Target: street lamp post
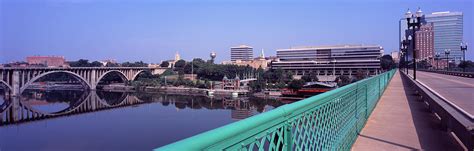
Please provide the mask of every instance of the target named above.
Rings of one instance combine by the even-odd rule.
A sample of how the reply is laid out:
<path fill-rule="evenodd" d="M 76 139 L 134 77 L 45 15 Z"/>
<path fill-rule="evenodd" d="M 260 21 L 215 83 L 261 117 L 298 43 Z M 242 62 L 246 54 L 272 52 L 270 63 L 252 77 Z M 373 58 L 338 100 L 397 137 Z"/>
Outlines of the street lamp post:
<path fill-rule="evenodd" d="M 404 63 L 406 71 L 407 75 L 408 73 L 408 46 L 410 43 L 410 41 L 411 39 L 406 40 L 404 37 L 404 40 L 402 42 L 402 50 L 404 53 Z"/>
<path fill-rule="evenodd" d="M 403 50 L 403 46 L 402 45 L 402 50 L 400 52 L 400 58 L 399 65 L 401 70 L 399 71 L 403 71 L 403 67 L 405 66 L 405 62 L 404 58 L 405 56 L 403 55 L 405 55 Z M 401 64 L 402 61 L 401 60 L 403 59 L 403 64 Z"/>
<path fill-rule="evenodd" d="M 466 63 L 465 60 L 465 51 L 467 51 L 467 43 L 461 43 L 460 46 L 461 50 L 463 53 L 463 62 L 464 66 L 463 67 L 463 72 L 467 72 L 465 70 L 466 65 L 464 64 Z"/>
<path fill-rule="evenodd" d="M 412 47 L 413 53 L 413 75 L 413 79 L 416 80 L 416 52 L 415 48 L 416 49 L 415 45 L 416 45 L 416 36 L 415 32 L 420 28 L 421 24 L 421 19 L 423 15 L 423 14 L 420 8 L 418 8 L 415 15 L 412 14 L 408 8 L 408 10 L 405 14 L 405 17 L 407 21 L 407 29 L 413 28 L 413 32 L 410 33 L 411 37 L 413 37 L 413 43 Z"/>
<path fill-rule="evenodd" d="M 440 58 L 440 54 L 438 51 L 435 55 L 436 65 L 436 70 L 440 69 L 439 68 L 438 63 Z"/>
<path fill-rule="evenodd" d="M 449 71 L 449 55 L 451 50 L 449 49 L 445 49 L 446 61 L 447 65 L 447 69 L 445 70 Z"/>

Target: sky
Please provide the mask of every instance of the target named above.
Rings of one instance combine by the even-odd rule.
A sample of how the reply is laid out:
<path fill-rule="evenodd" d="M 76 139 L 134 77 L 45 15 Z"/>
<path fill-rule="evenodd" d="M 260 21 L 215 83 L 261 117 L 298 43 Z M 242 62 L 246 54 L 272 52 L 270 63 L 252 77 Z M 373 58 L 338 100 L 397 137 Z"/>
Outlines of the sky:
<path fill-rule="evenodd" d="M 387 54 L 398 49 L 398 21 L 410 7 L 413 13 L 420 6 L 424 14 L 439 11 L 458 11 L 464 13 L 464 41 L 473 44 L 473 17 L 474 3 L 468 0 L 404 0 L 400 1 L 388 0 L 383 1 L 369 0 L 302 1 L 278 0 L 211 0 L 203 1 L 181 0 L 0 0 L 0 63 L 25 60 L 26 56 L 39 55 L 63 56 L 68 60 L 77 60 L 82 58 L 90 60 L 114 59 L 120 62 L 131 61 L 144 61 L 150 63 L 159 63 L 163 60 L 174 59 L 174 53 L 179 52 L 182 58 L 187 60 L 197 58 L 209 59 L 209 53 L 214 50 L 217 54 L 216 61 L 230 60 L 230 47 L 244 44 L 254 47 L 254 56 L 258 56 L 263 48 L 266 56 L 277 54 L 275 50 L 299 46 L 308 46 L 350 44 L 373 44 L 382 46 Z M 474 59 L 473 49 L 468 47 L 467 59 Z"/>

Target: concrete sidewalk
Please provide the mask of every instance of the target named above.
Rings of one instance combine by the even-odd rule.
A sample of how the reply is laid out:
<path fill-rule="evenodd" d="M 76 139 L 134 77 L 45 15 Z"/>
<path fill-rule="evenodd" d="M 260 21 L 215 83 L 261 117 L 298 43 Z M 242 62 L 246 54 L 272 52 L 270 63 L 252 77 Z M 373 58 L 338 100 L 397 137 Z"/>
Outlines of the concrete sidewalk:
<path fill-rule="evenodd" d="M 366 124 L 352 148 L 353 151 L 384 150 L 451 150 L 462 150 L 462 149 L 453 138 L 445 131 L 441 130 L 438 120 L 434 114 L 430 113 L 423 102 L 417 100 L 415 95 L 406 81 L 402 80 L 400 73 L 398 71 L 394 76 L 373 112 L 370 116 Z"/>

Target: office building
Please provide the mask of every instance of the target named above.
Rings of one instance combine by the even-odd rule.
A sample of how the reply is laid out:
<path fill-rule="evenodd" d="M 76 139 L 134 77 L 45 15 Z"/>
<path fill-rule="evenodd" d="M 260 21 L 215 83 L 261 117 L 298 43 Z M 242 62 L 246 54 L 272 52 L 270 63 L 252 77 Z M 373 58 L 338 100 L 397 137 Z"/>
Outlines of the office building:
<path fill-rule="evenodd" d="M 417 61 L 426 60 L 431 65 L 434 61 L 435 52 L 434 51 L 434 38 L 433 23 L 428 23 L 423 25 L 422 25 L 419 30 L 415 32 L 416 36 L 415 35 L 416 40 L 415 49 L 417 52 L 416 57 Z"/>
<path fill-rule="evenodd" d="M 302 47 L 297 48 L 283 49 L 277 50 L 277 56 L 279 60 L 271 63 L 271 69 L 282 69 L 286 71 L 290 71 L 297 75 L 303 75 L 311 72 L 315 72 L 319 75 L 353 75 L 359 70 L 366 71 L 367 74 L 377 74 L 380 70 L 380 58 L 383 53 L 383 48 L 377 45 L 337 45 L 335 46 Z"/>
<path fill-rule="evenodd" d="M 234 61 L 225 61 L 221 64 L 229 64 L 243 66 L 249 66 L 256 69 L 261 68 L 265 70 L 268 68 L 268 65 L 271 61 L 271 59 L 265 57 L 264 54 L 263 49 L 259 57 L 254 58 L 251 60 L 244 61 L 239 59 Z"/>
<path fill-rule="evenodd" d="M 439 53 L 443 55 L 446 48 L 452 50 L 449 56 L 449 60 L 455 60 L 458 64 L 462 58 L 462 53 L 459 46 L 462 41 L 463 35 L 463 13 L 459 12 L 451 12 L 437 12 L 430 14 L 425 15 L 425 22 L 433 24 L 434 36 L 434 49 L 435 53 Z"/>
<path fill-rule="evenodd" d="M 231 61 L 235 61 L 239 60 L 244 61 L 249 61 L 253 59 L 253 48 L 249 46 L 245 45 L 241 45 L 237 47 L 231 47 Z"/>
<path fill-rule="evenodd" d="M 399 63 L 400 59 L 400 55 L 399 51 L 392 51 L 391 54 L 390 54 L 394 62 L 395 63 Z"/>
<path fill-rule="evenodd" d="M 66 66 L 66 62 L 64 57 L 62 56 L 30 56 L 26 58 L 28 64 L 31 65 L 43 65 L 49 67 L 61 67 Z"/>

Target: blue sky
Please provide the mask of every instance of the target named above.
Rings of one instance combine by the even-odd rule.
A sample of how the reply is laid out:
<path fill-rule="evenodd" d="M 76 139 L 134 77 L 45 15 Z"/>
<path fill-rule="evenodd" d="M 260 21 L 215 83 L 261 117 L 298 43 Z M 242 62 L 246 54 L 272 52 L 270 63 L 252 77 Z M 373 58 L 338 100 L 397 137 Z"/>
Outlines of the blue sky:
<path fill-rule="evenodd" d="M 115 59 L 121 62 L 142 60 L 146 62 L 154 63 L 173 58 L 177 50 L 185 60 L 195 57 L 208 59 L 210 51 L 215 51 L 217 55 L 217 61 L 229 60 L 230 56 L 229 47 L 246 44 L 254 47 L 255 56 L 264 48 L 266 55 L 275 55 L 275 49 L 299 46 L 346 44 L 377 44 L 384 47 L 386 53 L 398 49 L 398 21 L 410 7 L 414 12 L 419 5 L 425 13 L 437 11 L 460 11 L 464 13 L 464 40 L 473 45 L 473 18 L 474 3 L 468 0 L 441 1 L 437 0 L 428 1 L 424 0 L 384 1 L 367 0 L 357 1 L 342 0 L 330 1 L 292 1 L 256 0 L 191 1 L 176 0 L 162 1 L 140 0 L 0 0 L 0 63 L 25 60 L 26 55 L 56 55 L 65 56 L 67 60 L 76 60 L 82 58 L 92 60 Z M 468 59 L 474 59 L 472 45 L 468 51 Z"/>

